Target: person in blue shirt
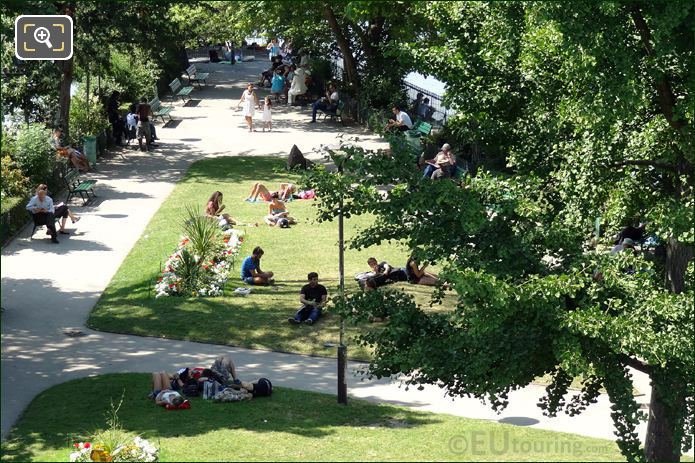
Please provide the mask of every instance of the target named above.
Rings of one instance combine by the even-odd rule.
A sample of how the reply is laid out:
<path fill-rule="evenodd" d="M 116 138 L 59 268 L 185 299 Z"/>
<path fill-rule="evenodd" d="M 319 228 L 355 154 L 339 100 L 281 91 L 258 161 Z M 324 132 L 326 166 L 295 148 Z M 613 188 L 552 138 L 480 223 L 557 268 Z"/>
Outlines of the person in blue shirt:
<path fill-rule="evenodd" d="M 273 272 L 263 272 L 260 267 L 260 260 L 264 252 L 260 247 L 255 247 L 252 252 L 252 255 L 245 258 L 242 264 L 241 271 L 241 278 L 244 283 L 251 285 L 268 285 L 274 283 L 273 276 L 274 276 Z"/>
<path fill-rule="evenodd" d="M 284 69 L 280 67 L 276 69 L 271 82 L 271 93 L 275 96 L 275 100 L 279 103 L 280 99 L 280 95 L 283 91 L 285 86 L 285 79 L 283 75 Z"/>

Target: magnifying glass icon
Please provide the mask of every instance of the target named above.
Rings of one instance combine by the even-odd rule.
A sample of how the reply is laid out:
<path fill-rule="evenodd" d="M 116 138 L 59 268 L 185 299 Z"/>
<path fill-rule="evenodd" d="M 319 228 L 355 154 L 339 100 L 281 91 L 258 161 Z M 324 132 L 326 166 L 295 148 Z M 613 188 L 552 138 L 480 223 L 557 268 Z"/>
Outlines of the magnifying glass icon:
<path fill-rule="evenodd" d="M 44 44 L 50 49 L 52 49 L 52 45 L 50 41 L 50 33 L 46 27 L 38 27 L 34 32 L 33 36 L 36 41 L 40 43 Z"/>

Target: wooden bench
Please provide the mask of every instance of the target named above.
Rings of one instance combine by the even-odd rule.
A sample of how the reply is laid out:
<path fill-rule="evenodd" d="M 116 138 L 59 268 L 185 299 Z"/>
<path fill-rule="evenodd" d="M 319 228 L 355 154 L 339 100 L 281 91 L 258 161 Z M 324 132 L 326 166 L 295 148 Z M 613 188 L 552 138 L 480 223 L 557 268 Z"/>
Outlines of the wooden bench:
<path fill-rule="evenodd" d="M 324 121 L 327 115 L 328 116 L 332 119 L 330 120 L 336 120 L 342 123 L 342 112 L 344 108 L 344 103 L 342 100 L 338 102 L 337 107 L 334 111 L 327 111 L 319 109 L 323 116 Z"/>
<path fill-rule="evenodd" d="M 79 194 L 83 201 L 83 205 L 89 201 L 89 196 L 91 191 L 92 197 L 97 197 L 92 187 L 98 182 L 95 180 L 84 180 L 80 179 L 78 170 L 66 168 L 62 175 L 62 179 L 68 191 L 68 195 L 65 203 L 69 204 L 71 198 L 76 195 Z"/>
<path fill-rule="evenodd" d="M 206 79 L 209 77 L 209 73 L 205 72 L 199 72 L 196 68 L 195 64 L 191 64 L 185 71 L 188 76 L 189 84 L 193 84 L 197 83 L 200 88 L 200 81 L 202 81 L 206 87 L 207 85 Z"/>
<path fill-rule="evenodd" d="M 172 111 L 173 107 L 167 107 L 163 106 L 159 98 L 155 97 L 149 102 L 154 118 L 159 117 L 163 120 L 161 121 L 165 123 L 164 116 L 167 116 L 171 120 L 170 112 Z"/>
<path fill-rule="evenodd" d="M 180 96 L 185 104 L 187 96 L 190 99 L 189 95 L 194 88 L 191 86 L 184 87 L 181 82 L 180 79 L 176 78 L 169 85 L 175 97 Z"/>

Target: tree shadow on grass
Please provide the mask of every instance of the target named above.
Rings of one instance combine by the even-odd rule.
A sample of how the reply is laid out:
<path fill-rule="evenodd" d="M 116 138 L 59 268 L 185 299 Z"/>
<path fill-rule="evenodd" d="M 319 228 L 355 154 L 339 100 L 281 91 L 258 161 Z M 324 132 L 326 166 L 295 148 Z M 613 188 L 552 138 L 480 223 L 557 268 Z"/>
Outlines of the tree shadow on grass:
<path fill-rule="evenodd" d="M 30 461 L 40 456 L 37 452 L 58 451 L 68 448 L 77 440 L 88 439 L 90 433 L 105 426 L 105 414 L 110 408 L 111 401 L 117 404 L 124 397 L 118 416 L 124 430 L 140 435 L 158 444 L 159 440 L 180 437 L 190 438 L 200 436 L 202 446 L 209 432 L 226 433 L 230 439 L 238 429 L 256 433 L 287 433 L 307 439 L 319 439 L 337 434 L 336 427 L 374 427 L 378 428 L 415 427 L 439 423 L 442 419 L 432 414 L 369 403 L 351 398 L 349 407 L 337 404 L 335 396 L 274 387 L 273 396 L 236 403 L 218 403 L 193 397 L 190 410 L 171 412 L 155 405 L 146 395 L 150 387 L 150 374 L 112 374 L 80 379 L 60 384 L 40 394 L 29 406 L 7 440 L 2 443 L 3 461 Z M 218 433 L 216 439 L 226 436 Z"/>

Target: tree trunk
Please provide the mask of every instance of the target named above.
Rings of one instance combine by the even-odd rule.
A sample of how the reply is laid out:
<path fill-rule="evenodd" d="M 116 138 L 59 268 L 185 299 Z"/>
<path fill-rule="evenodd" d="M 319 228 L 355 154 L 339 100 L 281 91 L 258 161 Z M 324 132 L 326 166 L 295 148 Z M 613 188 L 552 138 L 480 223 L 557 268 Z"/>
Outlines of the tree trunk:
<path fill-rule="evenodd" d="M 674 429 L 676 424 L 674 419 L 678 412 L 677 407 L 672 405 L 671 407 L 664 403 L 660 390 L 660 386 L 653 382 L 652 385 L 648 423 L 645 445 L 645 456 L 647 461 L 652 462 L 676 462 L 680 461 L 680 456 L 679 447 L 674 442 Z"/>
<path fill-rule="evenodd" d="M 62 61 L 60 65 L 61 71 L 61 77 L 59 95 L 59 104 L 57 118 L 57 125 L 62 128 L 65 135 L 67 138 L 69 135 L 69 127 L 70 95 L 70 91 L 73 78 L 73 58 L 68 59 L 70 60 Z"/>
<path fill-rule="evenodd" d="M 58 112 L 56 118 L 56 125 L 62 128 L 65 137 L 68 139 L 69 135 L 70 90 L 73 79 L 74 65 L 74 55 L 68 60 L 60 61 L 59 67 L 61 71 L 61 77 L 59 91 Z M 59 8 L 59 14 L 68 15 L 72 17 L 73 21 L 73 43 L 74 45 L 76 33 L 74 9 L 74 5 L 70 4 L 66 4 Z"/>
<path fill-rule="evenodd" d="M 359 76 L 357 70 L 357 66 L 350 45 L 337 21 L 336 17 L 330 6 L 326 5 L 324 8 L 324 16 L 327 20 L 331 29 L 336 37 L 336 41 L 342 53 L 344 61 L 344 68 L 347 74 L 348 80 L 355 90 L 359 90 Z"/>
<path fill-rule="evenodd" d="M 684 291 L 685 287 L 685 279 L 688 264 L 693 257 L 693 249 L 692 247 L 679 242 L 671 236 L 666 247 L 666 260 L 665 264 L 666 270 L 666 286 L 674 293 L 678 294 Z"/>

